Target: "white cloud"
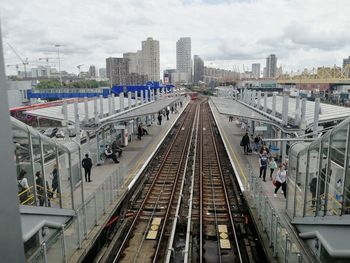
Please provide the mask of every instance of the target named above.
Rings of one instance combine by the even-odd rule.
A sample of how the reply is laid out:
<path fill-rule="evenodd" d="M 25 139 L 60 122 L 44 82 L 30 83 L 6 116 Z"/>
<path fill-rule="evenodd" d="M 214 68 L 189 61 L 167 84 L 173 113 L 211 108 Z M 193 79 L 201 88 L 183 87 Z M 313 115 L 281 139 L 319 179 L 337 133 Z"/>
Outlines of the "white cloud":
<path fill-rule="evenodd" d="M 182 36 L 192 36 L 192 53 L 202 56 L 208 64 L 231 68 L 235 65 L 248 65 L 255 61 L 263 63 L 266 56 L 274 52 L 286 69 L 301 69 L 314 66 L 340 64 L 342 59 L 350 54 L 349 28 L 350 24 L 350 6 L 347 0 L 220 0 L 151 0 L 107 0 L 103 1 L 71 0 L 63 0 L 52 2 L 40 0 L 27 1 L 23 0 L 2 0 L 1 11 L 4 42 L 9 42 L 25 57 L 32 61 L 37 61 L 40 56 L 55 56 L 54 42 L 62 44 L 62 67 L 74 72 L 78 70 L 74 67 L 79 64 L 89 65 L 94 64 L 100 67 L 104 67 L 106 57 L 120 55 L 124 52 L 135 51 L 141 47 L 141 41 L 150 36 L 161 41 L 161 69 L 175 67 L 175 45 L 177 39 Z M 6 64 L 18 64 L 18 60 L 8 46 L 4 44 Z"/>

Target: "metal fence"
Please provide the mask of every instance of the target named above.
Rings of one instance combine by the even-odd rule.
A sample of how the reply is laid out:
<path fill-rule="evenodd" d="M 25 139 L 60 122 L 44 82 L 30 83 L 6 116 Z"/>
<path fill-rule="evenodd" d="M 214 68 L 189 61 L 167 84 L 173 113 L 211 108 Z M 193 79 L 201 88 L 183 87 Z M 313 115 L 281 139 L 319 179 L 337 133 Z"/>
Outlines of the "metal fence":
<path fill-rule="evenodd" d="M 272 204 L 261 185 L 261 181 L 253 174 L 252 169 L 250 169 L 249 174 L 249 184 L 248 188 L 255 206 L 258 216 L 261 221 L 263 228 L 267 235 L 269 242 L 270 247 L 273 249 L 273 256 L 277 258 L 279 262 L 284 263 L 300 263 L 305 262 L 303 257 L 300 251 L 295 243 L 290 239 L 290 234 L 280 221 L 280 219 Z"/>
<path fill-rule="evenodd" d="M 124 177 L 119 167 L 111 174 L 104 181 L 97 189 L 97 190 L 86 199 L 83 205 L 76 210 L 76 216 L 66 225 L 62 226 L 62 229 L 53 234 L 49 239 L 43 242 L 39 250 L 38 249 L 34 255 L 33 254 L 27 262 L 29 263 L 40 262 L 61 262 L 67 262 L 72 256 L 77 249 L 81 248 L 84 239 L 88 239 L 92 229 L 99 224 L 101 219 L 108 209 L 121 195 L 124 191 L 124 185 L 123 187 Z"/>

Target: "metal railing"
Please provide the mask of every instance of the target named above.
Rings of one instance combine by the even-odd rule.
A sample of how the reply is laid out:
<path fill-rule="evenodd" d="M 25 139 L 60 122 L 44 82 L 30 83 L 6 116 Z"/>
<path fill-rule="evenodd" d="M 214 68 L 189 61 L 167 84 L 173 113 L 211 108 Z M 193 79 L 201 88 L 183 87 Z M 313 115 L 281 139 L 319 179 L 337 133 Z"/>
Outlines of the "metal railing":
<path fill-rule="evenodd" d="M 264 230 L 269 240 L 269 244 L 273 251 L 273 256 L 277 258 L 279 262 L 284 263 L 300 263 L 305 262 L 303 256 L 298 248 L 296 244 L 290 237 L 292 233 L 289 233 L 287 228 L 284 227 L 277 212 L 270 201 L 268 196 L 266 196 L 265 191 L 261 185 L 261 181 L 259 181 L 252 171 L 252 169 L 249 169 L 249 184 L 247 189 L 251 196 L 254 203 L 255 207 L 258 217 L 261 221 Z"/>
<path fill-rule="evenodd" d="M 41 262 L 67 262 L 72 256 L 77 249 L 81 248 L 84 240 L 88 239 L 92 229 L 100 224 L 101 219 L 106 213 L 108 209 L 121 195 L 125 187 L 123 186 L 124 178 L 120 168 L 118 168 L 105 179 L 103 183 L 99 186 L 95 192 L 90 195 L 80 207 L 76 209 L 76 216 L 66 225 L 65 225 L 47 240 L 43 242 L 39 249 L 27 260 L 28 263 Z"/>

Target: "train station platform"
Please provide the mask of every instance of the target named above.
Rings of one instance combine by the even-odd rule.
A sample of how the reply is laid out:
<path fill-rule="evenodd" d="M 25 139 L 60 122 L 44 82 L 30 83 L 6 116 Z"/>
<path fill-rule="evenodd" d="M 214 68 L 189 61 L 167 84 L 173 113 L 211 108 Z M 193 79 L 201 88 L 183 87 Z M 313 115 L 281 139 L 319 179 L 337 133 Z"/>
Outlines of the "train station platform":
<path fill-rule="evenodd" d="M 177 120 L 188 104 L 190 100 L 184 100 L 182 107 L 179 107 L 177 113 L 169 114 L 169 121 L 164 116 L 160 126 L 155 122 L 146 128 L 149 134 L 143 136 L 141 140 L 135 139 L 130 142 L 125 148 L 124 146 L 122 155 L 119 159 L 120 163 L 116 164 L 111 160 L 106 161 L 105 163 L 99 166 L 94 165 L 92 169 L 92 182 L 88 183 L 84 183 L 84 192 L 86 208 L 91 211 L 86 211 L 87 217 L 92 216 L 87 221 L 93 221 L 89 231 L 89 235 L 85 238 L 81 244 L 80 249 L 76 250 L 69 260 L 75 262 L 80 261 L 87 253 L 105 226 L 108 222 L 118 206 L 143 170 L 152 158 L 163 141 Z"/>
<path fill-rule="evenodd" d="M 242 191 L 246 198 L 255 221 L 258 228 L 267 253 L 273 261 L 274 257 L 280 262 L 313 262 L 309 252 L 304 250 L 302 241 L 298 237 L 291 225 L 289 219 L 286 214 L 286 200 L 280 188 L 276 198 L 274 192 L 275 187 L 270 179 L 269 168 L 267 171 L 265 183 L 259 176 L 259 154 L 253 152 L 248 155 L 244 154 L 243 149 L 240 145 L 241 140 L 247 129 L 242 129 L 238 119 L 234 119 L 233 121 L 229 121 L 229 116 L 220 113 L 215 102 L 215 98 L 210 100 L 210 105 L 216 122 L 230 160 L 236 175 L 236 177 Z M 273 175 L 276 176 L 276 169 Z"/>

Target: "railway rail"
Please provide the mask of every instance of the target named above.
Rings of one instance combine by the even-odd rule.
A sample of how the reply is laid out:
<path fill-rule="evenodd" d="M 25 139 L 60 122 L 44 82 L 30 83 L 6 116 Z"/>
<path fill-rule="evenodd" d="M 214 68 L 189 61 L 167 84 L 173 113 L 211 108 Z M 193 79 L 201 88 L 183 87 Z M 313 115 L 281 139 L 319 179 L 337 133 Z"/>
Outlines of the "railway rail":
<path fill-rule="evenodd" d="M 175 135 L 167 151 L 156 169 L 153 169 L 154 173 L 150 175 L 142 191 L 141 196 L 135 203 L 132 210 L 136 211 L 134 218 L 114 259 L 113 262 L 157 262 L 160 251 L 166 226 L 174 205 L 179 197 L 179 191 L 181 183 L 179 179 L 185 168 L 193 121 L 195 114 L 195 106 L 192 104 L 181 121 L 182 122 Z"/>
<path fill-rule="evenodd" d="M 238 185 L 208 104 L 207 100 L 202 100 L 195 102 L 191 102 L 168 139 L 143 175 L 133 191 L 124 204 L 116 232 L 106 255 L 100 262 L 232 262 L 266 262 L 266 258 L 244 199 Z"/>

